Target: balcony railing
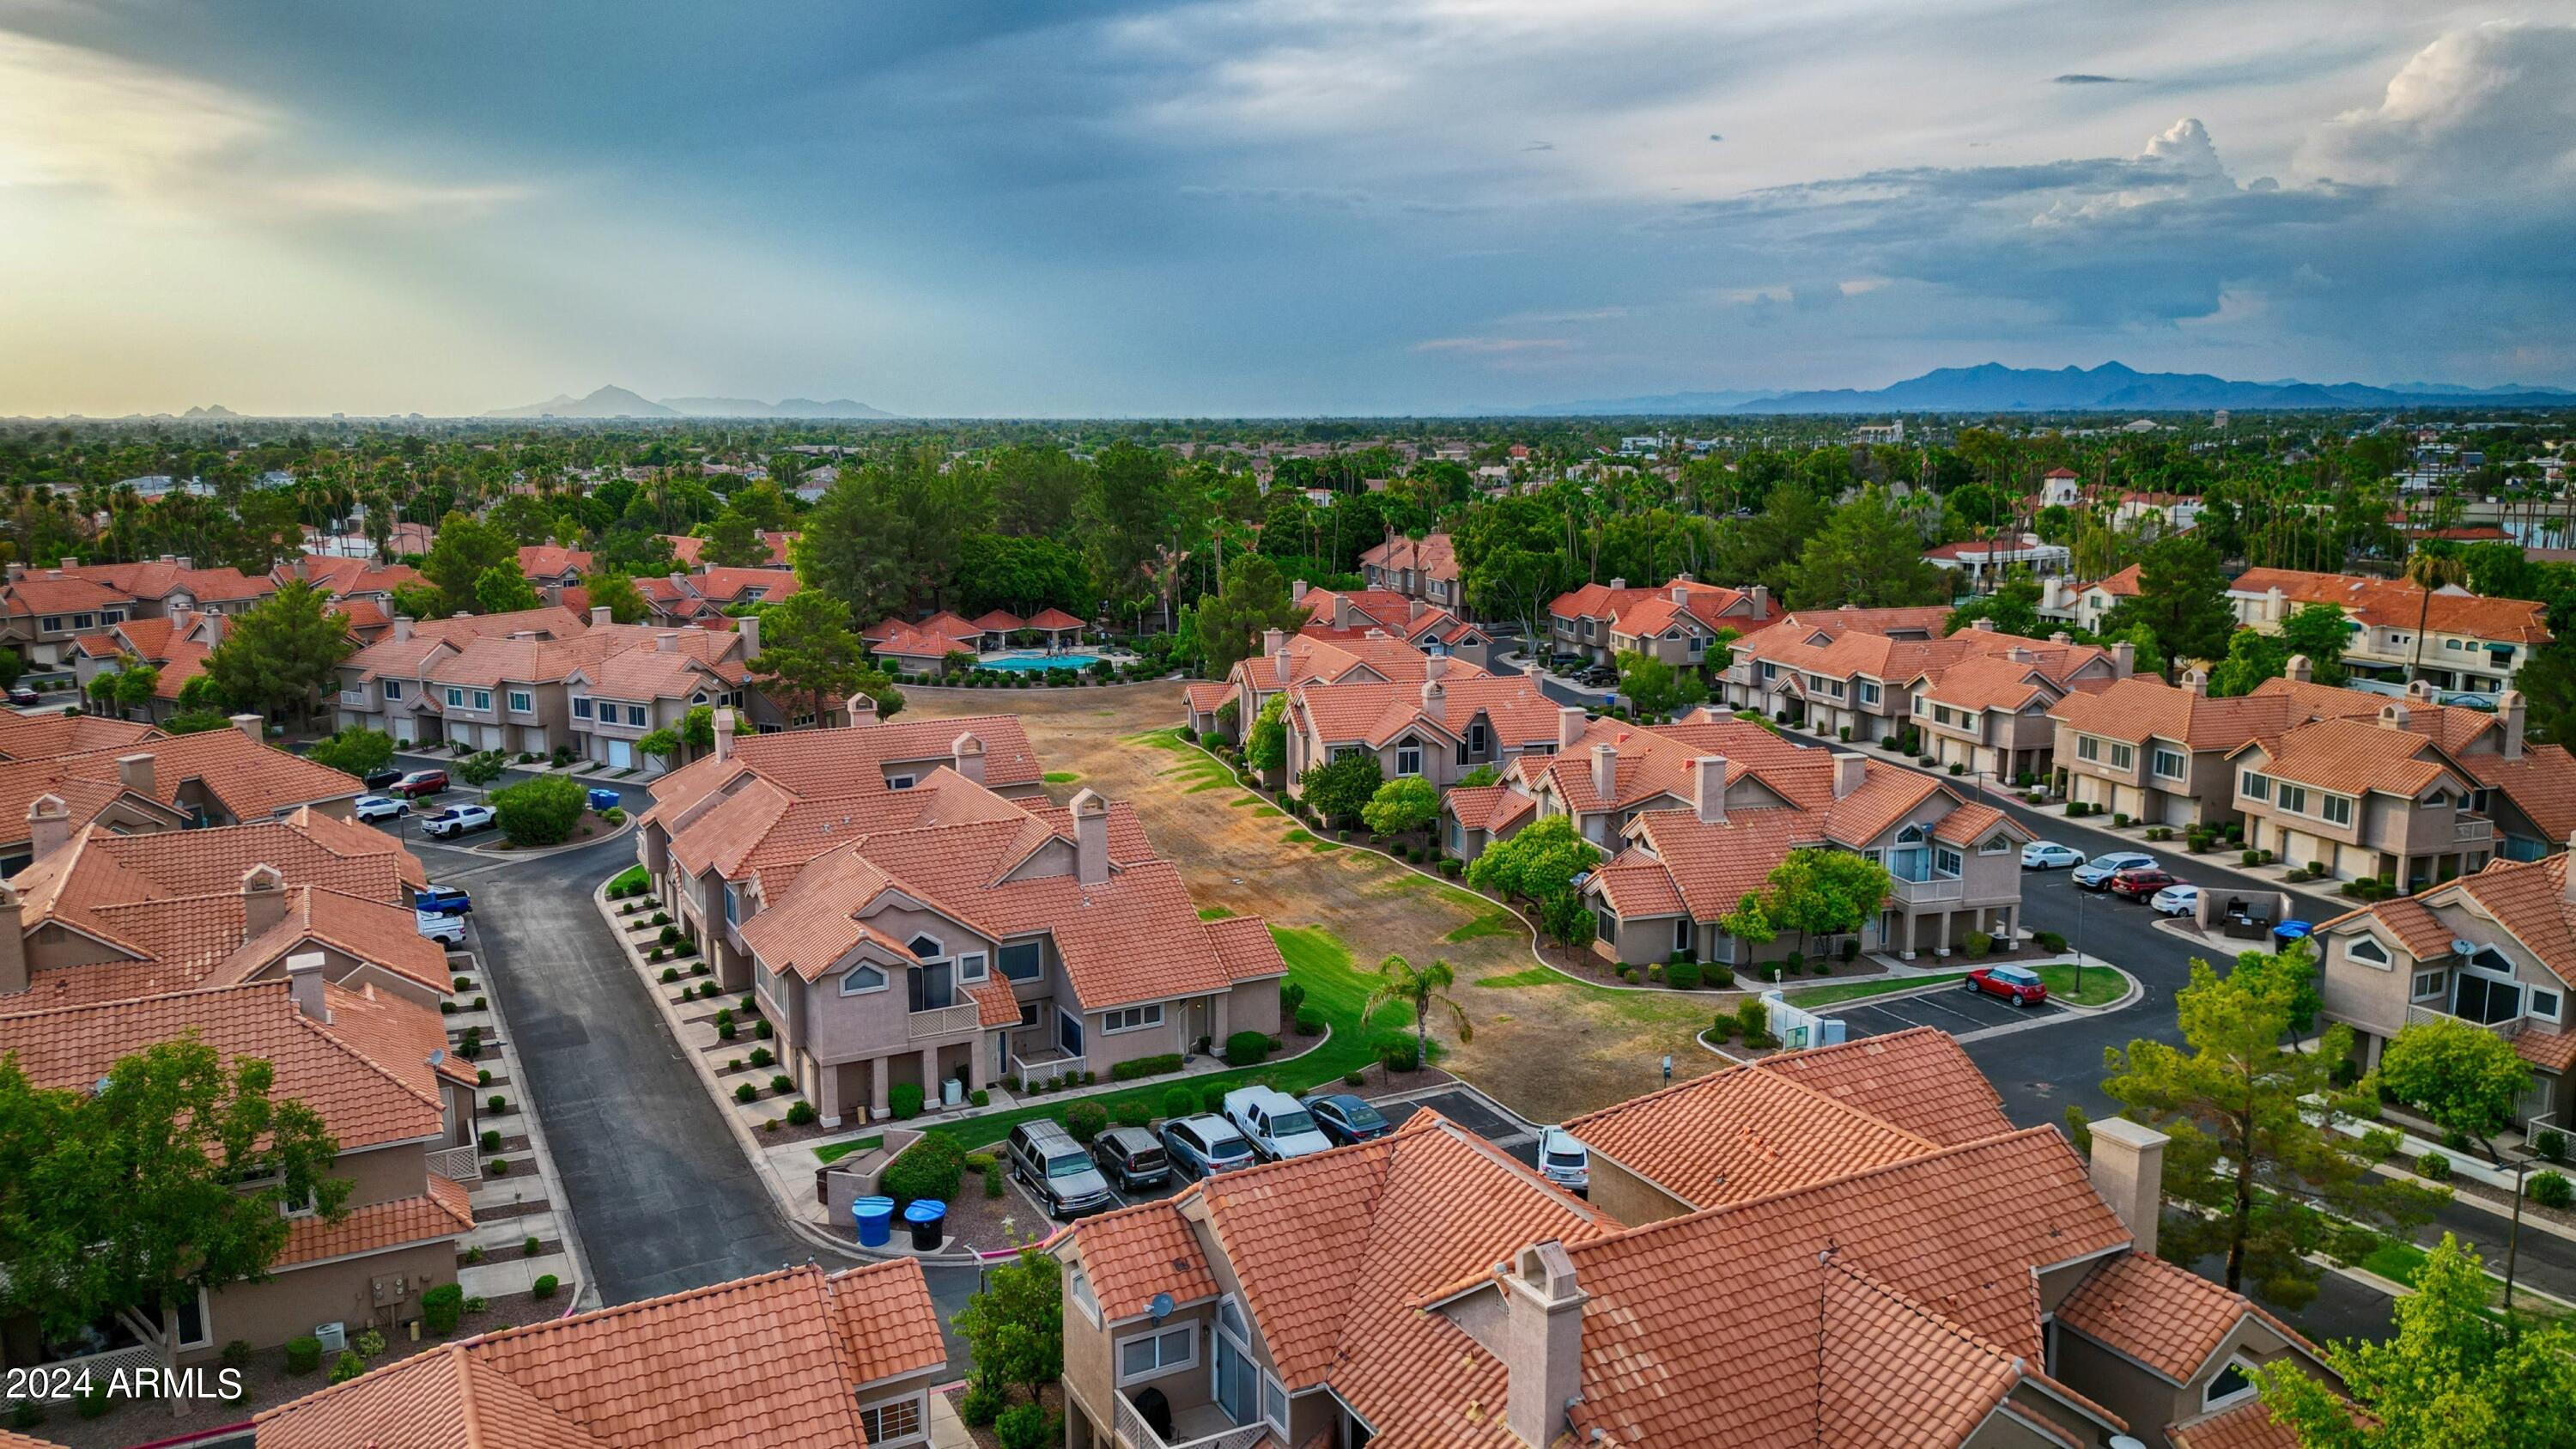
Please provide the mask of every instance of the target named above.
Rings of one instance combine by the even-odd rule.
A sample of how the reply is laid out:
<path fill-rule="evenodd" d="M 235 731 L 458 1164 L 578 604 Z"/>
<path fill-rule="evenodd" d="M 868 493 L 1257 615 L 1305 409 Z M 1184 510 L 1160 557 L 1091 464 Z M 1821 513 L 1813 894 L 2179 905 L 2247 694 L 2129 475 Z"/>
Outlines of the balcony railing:
<path fill-rule="evenodd" d="M 1909 880 L 1899 877 L 1891 879 L 1892 896 L 1901 903 L 1915 905 L 1954 902 L 1963 899 L 1964 889 L 1962 878 L 1952 875 L 1935 875 L 1923 880 Z"/>
<path fill-rule="evenodd" d="M 1250 1449 L 1268 1432 L 1265 1424 L 1236 1425 L 1199 1437 L 1167 1441 L 1153 1431 L 1123 1392 L 1115 1392 L 1115 1433 L 1118 1440 L 1134 1449 Z"/>
<path fill-rule="evenodd" d="M 949 1036 L 974 1030 L 978 1026 L 980 1008 L 971 1000 L 950 1007 L 909 1013 L 907 1027 L 908 1038 L 914 1040 Z"/>
<path fill-rule="evenodd" d="M 1077 1076 L 1086 1068 L 1086 1059 L 1078 1055 L 1066 1054 L 1059 1048 L 1044 1048 L 1029 1056 L 1013 1051 L 1010 1060 L 1012 1074 L 1026 1080 L 1043 1080 L 1060 1076 Z"/>
<path fill-rule="evenodd" d="M 2494 829 L 2492 820 L 2485 817 L 2466 817 L 2458 819 L 2455 826 L 2455 838 L 2462 842 L 2483 842 L 2493 839 Z"/>
<path fill-rule="evenodd" d="M 365 708 L 371 703 L 368 691 L 361 689 L 343 689 L 338 692 L 338 701 L 341 705 L 356 708 Z"/>
<path fill-rule="evenodd" d="M 428 1170 L 451 1181 L 467 1184 L 479 1183 L 482 1173 L 476 1147 L 472 1143 L 427 1152 L 425 1159 Z"/>
<path fill-rule="evenodd" d="M 2505 1040 L 2510 1040 L 2519 1035 L 2526 1019 L 2519 1016 L 2498 1022 L 2482 1023 L 2456 1017 L 2437 1008 L 2410 1004 L 2406 1009 L 2405 1025 L 2413 1025 L 2450 1020 L 2465 1021 Z"/>

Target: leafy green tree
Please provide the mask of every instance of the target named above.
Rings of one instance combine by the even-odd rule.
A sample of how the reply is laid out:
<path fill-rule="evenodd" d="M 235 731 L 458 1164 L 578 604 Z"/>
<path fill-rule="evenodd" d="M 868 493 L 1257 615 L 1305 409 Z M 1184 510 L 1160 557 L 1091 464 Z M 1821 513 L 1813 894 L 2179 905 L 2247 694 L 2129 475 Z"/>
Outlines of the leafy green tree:
<path fill-rule="evenodd" d="M 612 622 L 623 624 L 638 624 L 645 621 L 650 611 L 648 601 L 629 575 L 610 569 L 586 575 L 583 582 L 590 607 L 608 607 Z"/>
<path fill-rule="evenodd" d="M 1801 848 L 1790 851 L 1766 878 L 1761 901 L 1763 912 L 1777 928 L 1798 931 L 1802 955 L 1811 938 L 1835 936 L 1857 931 L 1881 910 L 1893 885 L 1884 865 L 1850 851 Z"/>
<path fill-rule="evenodd" d="M 2046 637 L 2038 610 L 2042 594 L 2041 584 L 2026 576 L 2016 576 L 2006 580 L 1991 593 L 1979 596 L 1957 606 L 1945 622 L 1945 632 L 1955 632 L 1980 620 L 1992 620 L 1996 631 L 2028 638 Z"/>
<path fill-rule="evenodd" d="M 339 1149 L 320 1116 L 300 1101 L 275 1096 L 275 1072 L 268 1061 L 244 1057 L 228 1064 L 192 1032 L 119 1059 L 97 1087 L 49 1089 L 32 1085 L 14 1056 L 0 1057 L 0 1312 L 32 1317 L 49 1333 L 71 1333 L 113 1314 L 171 1369 L 178 1353 L 179 1306 L 237 1283 L 266 1281 L 293 1228 L 281 1207 L 310 1202 L 327 1223 L 343 1220 L 351 1182 L 329 1175 Z"/>
<path fill-rule="evenodd" d="M 2442 1016 L 2404 1026 L 2384 1049 L 2377 1071 L 2379 1080 L 2396 1098 L 2420 1109 L 2440 1126 L 2474 1137 L 2491 1160 L 2500 1160 L 2492 1138 L 2512 1123 L 2518 1101 L 2530 1085 L 2531 1073 L 2509 1042 L 2459 1017 Z"/>
<path fill-rule="evenodd" d="M 1195 619 L 1206 672 L 1212 678 L 1225 678 L 1236 662 L 1259 653 L 1266 630 L 1275 629 L 1292 633 L 1304 623 L 1304 610 L 1291 601 L 1289 586 L 1270 557 L 1250 552 L 1227 562 L 1219 592 L 1202 600 Z"/>
<path fill-rule="evenodd" d="M 684 746 L 694 752 L 712 749 L 714 742 L 714 706 L 700 705 L 687 711 L 679 728 L 680 737 Z"/>
<path fill-rule="evenodd" d="M 514 494 L 491 506 L 485 517 L 487 522 L 513 540 L 516 545 L 538 545 L 547 541 L 555 526 L 555 517 L 547 501 L 530 494 Z"/>
<path fill-rule="evenodd" d="M 985 1270 L 984 1285 L 953 1318 L 953 1325 L 968 1346 L 978 1374 L 1025 1387 L 1033 1400 L 1044 1387 L 1054 1384 L 1063 1374 L 1063 1311 L 1059 1263 L 1037 1245 L 1023 1247 L 1016 1258 Z"/>
<path fill-rule="evenodd" d="M 666 727 L 653 730 L 638 738 L 635 746 L 641 753 L 659 758 L 667 763 L 675 763 L 680 747 L 680 739 L 675 730 Z"/>
<path fill-rule="evenodd" d="M 2564 1444 L 2576 1414 L 2576 1331 L 2558 1323 L 2507 1331 L 2494 1322 L 2487 1309 L 2488 1281 L 2478 1255 L 2446 1232 L 2415 1277 L 2412 1293 L 2393 1304 L 2396 1334 L 2385 1342 L 2354 1340 L 2323 1347 L 2325 1364 L 2344 1384 L 2349 1400 L 2306 1371 L 2294 1355 L 2254 1368 L 2250 1374 L 2275 1422 L 2288 1426 L 2302 1449 L 2547 1449 Z"/>
<path fill-rule="evenodd" d="M 183 709 L 161 723 L 159 727 L 166 733 L 175 736 L 231 728 L 230 718 L 219 709 L 199 708 L 195 709 Z"/>
<path fill-rule="evenodd" d="M 1362 821 L 1373 831 L 1382 835 L 1400 834 L 1428 826 L 1438 815 L 1439 793 L 1428 780 L 1416 776 L 1389 780 L 1380 785 L 1361 812 Z"/>
<path fill-rule="evenodd" d="M 1264 702 L 1246 739 L 1244 753 L 1246 764 L 1265 780 L 1272 777 L 1284 766 L 1286 750 L 1286 728 L 1283 717 L 1287 696 L 1282 692 L 1273 695 Z"/>
<path fill-rule="evenodd" d="M 1328 822 L 1344 824 L 1359 819 L 1384 779 L 1377 757 L 1365 750 L 1309 766 L 1299 778 L 1299 794 Z"/>
<path fill-rule="evenodd" d="M 2408 673 L 2410 681 L 2421 676 L 2426 622 L 2429 616 L 2429 602 L 2434 593 L 2446 587 L 2456 587 L 2464 583 L 2467 576 L 2467 566 L 2457 557 L 2419 551 L 2407 559 L 2403 575 L 2405 581 L 2422 591 L 2419 597 L 2419 616 L 2414 639 L 2414 650 Z"/>
<path fill-rule="evenodd" d="M 1952 595 L 1949 577 L 1922 557 L 1924 543 L 1921 531 L 1899 512 L 1885 493 L 1873 486 L 1832 513 L 1824 525 L 1807 540 L 1790 575 L 1789 599 L 1794 608 L 1811 609 L 1841 606 L 1883 607 L 1943 603 Z"/>
<path fill-rule="evenodd" d="M 2283 676 L 2289 652 L 2281 639 L 2244 627 L 2229 637 L 2226 655 L 2209 671 L 2208 686 L 2211 696 L 2234 697 L 2249 694 L 2265 680 Z"/>
<path fill-rule="evenodd" d="M 517 543 L 507 533 L 487 523 L 452 510 L 439 521 L 432 546 L 420 566 L 420 572 L 440 589 L 445 607 L 420 617 L 441 617 L 454 612 L 474 612 L 478 606 L 478 589 L 488 571 L 506 567 L 516 576 L 518 569 Z"/>
<path fill-rule="evenodd" d="M 496 813 L 497 824 L 512 844 L 527 847 L 554 845 L 570 838 L 586 808 L 586 789 L 568 775 L 545 773 L 490 793 L 489 799 Z"/>
<path fill-rule="evenodd" d="M 706 542 L 701 556 L 709 564 L 726 567 L 758 567 L 768 564 L 770 551 L 754 521 L 744 514 L 728 509 L 698 531 Z"/>
<path fill-rule="evenodd" d="M 1474 887 L 1503 897 L 1528 899 L 1537 907 L 1542 924 L 1552 936 L 1571 946 L 1589 945 L 1593 932 L 1593 918 L 1573 884 L 1574 876 L 1593 868 L 1604 858 L 1600 849 L 1579 837 L 1569 816 L 1552 816 L 1531 823 L 1512 836 L 1489 845 L 1467 868 L 1467 878 Z"/>
<path fill-rule="evenodd" d="M 476 611 L 487 615 L 523 611 L 540 607 L 542 601 L 515 562 L 487 569 L 477 580 L 474 594 Z"/>
<path fill-rule="evenodd" d="M 2304 655 L 2309 661 L 2313 683 L 2341 687 L 2348 675 L 2340 661 L 2352 637 L 2352 628 L 2341 610 L 2332 604 L 2313 603 L 2296 610 L 2283 622 L 2280 637 L 2286 655 Z"/>
<path fill-rule="evenodd" d="M 361 726 L 349 726 L 316 742 L 308 750 L 308 759 L 359 778 L 388 767 L 394 752 L 394 743 L 389 734 Z"/>
<path fill-rule="evenodd" d="M 485 750 L 470 754 L 457 762 L 454 768 L 458 778 L 488 796 L 490 784 L 501 776 L 508 764 L 508 754 L 498 750 Z"/>
<path fill-rule="evenodd" d="M 1721 931 L 1728 936 L 1756 946 L 1767 944 L 1776 940 L 1779 928 L 1762 893 L 1755 892 L 1743 895 L 1733 910 L 1719 920 L 1718 924 Z"/>
<path fill-rule="evenodd" d="M 999 607 L 1029 618 L 1051 606 L 1085 619 L 1093 616 L 1097 601 L 1081 549 L 1070 543 L 1051 537 L 1020 537 L 981 532 L 967 535 L 961 542 L 958 576 L 960 611 L 970 618 Z"/>
<path fill-rule="evenodd" d="M 1400 954 L 1388 954 L 1376 968 L 1377 981 L 1373 984 L 1362 1013 L 1364 1019 L 1375 1015 L 1380 1006 L 1400 1002 L 1411 1009 L 1417 1036 L 1417 1059 L 1426 1065 L 1431 1061 L 1426 1023 L 1435 1008 L 1446 1012 L 1454 1022 L 1460 1043 L 1472 1042 L 1472 1023 L 1463 1006 L 1447 993 L 1457 983 L 1454 968 L 1446 960 L 1436 960 L 1425 966 L 1416 966 Z"/>
<path fill-rule="evenodd" d="M 880 718 L 890 718 L 903 707 L 904 697 L 883 672 L 866 662 L 863 643 L 850 625 L 848 612 L 836 598 L 806 589 L 765 607 L 761 615 L 761 652 L 745 666 L 766 693 L 789 698 L 803 697 L 817 725 L 853 694 L 866 693 L 876 704 Z"/>
<path fill-rule="evenodd" d="M 1089 466 L 1058 447 L 1020 445 L 999 450 L 990 462 L 999 526 L 1003 533 L 1014 536 L 1059 537 L 1069 533 L 1077 506 L 1090 484 Z"/>
<path fill-rule="evenodd" d="M 1616 654 L 1620 691 L 1638 711 L 1657 717 L 1704 702 L 1708 696 L 1707 686 L 1697 670 L 1673 665 L 1641 651 L 1629 650 Z"/>
<path fill-rule="evenodd" d="M 391 592 L 391 614 L 417 620 L 444 618 L 450 614 L 445 594 L 434 585 L 404 583 L 395 585 Z"/>
<path fill-rule="evenodd" d="M 0 646 L 0 691 L 15 686 L 24 673 L 25 667 L 23 659 L 15 649 Z"/>
<path fill-rule="evenodd" d="M 2313 1052 L 2285 1046 L 2313 961 L 2303 946 L 2285 961 L 2219 978 L 2205 960 L 2192 962 L 2190 983 L 2176 997 L 2184 1047 L 2142 1038 L 2106 1051 L 2103 1091 L 2134 1117 L 2167 1132 L 2162 1195 L 2187 1211 L 2165 1216 L 2158 1252 L 2175 1263 L 2223 1253 L 2228 1287 L 2242 1291 L 2250 1278 L 2268 1301 L 2295 1310 L 2314 1298 L 2321 1271 L 2307 1257 L 2325 1246 L 2336 1217 L 2395 1229 L 2425 1220 L 2441 1196 L 2406 1183 L 2377 1179 L 2333 1123 L 2340 1114 L 2332 1082 L 2353 1048 L 2349 1027 L 2330 1026 Z"/>
<path fill-rule="evenodd" d="M 322 589 L 300 578 L 281 585 L 275 594 L 232 619 L 224 640 L 204 657 L 204 676 L 223 699 L 263 713 L 290 712 L 309 720 L 327 691 L 337 691 L 337 667 L 357 646 L 347 631 L 347 616 L 332 609 Z"/>
<path fill-rule="evenodd" d="M 2169 673 L 2179 660 L 2216 660 L 2223 656 L 2238 622 L 2225 594 L 2229 582 L 2216 553 L 2187 534 L 2175 534 L 2151 543 L 2140 560 L 2139 593 L 2117 603 L 2104 620 L 2106 632 L 2117 634 L 2142 626 L 2152 634 Z"/>
<path fill-rule="evenodd" d="M 1454 781 L 1453 788 L 1473 788 L 1497 784 L 1501 776 L 1492 764 L 1479 764 Z"/>
<path fill-rule="evenodd" d="M 140 708 L 148 706 L 155 699 L 162 671 L 159 666 L 133 661 L 113 675 L 115 703 L 124 708 Z"/>
<path fill-rule="evenodd" d="M 886 547 L 886 540 L 898 534 L 904 525 L 880 475 L 866 468 L 845 468 L 815 506 L 790 554 L 804 590 L 818 591 L 841 604 L 847 618 L 870 622 L 901 613 L 909 599 L 903 558 Z"/>

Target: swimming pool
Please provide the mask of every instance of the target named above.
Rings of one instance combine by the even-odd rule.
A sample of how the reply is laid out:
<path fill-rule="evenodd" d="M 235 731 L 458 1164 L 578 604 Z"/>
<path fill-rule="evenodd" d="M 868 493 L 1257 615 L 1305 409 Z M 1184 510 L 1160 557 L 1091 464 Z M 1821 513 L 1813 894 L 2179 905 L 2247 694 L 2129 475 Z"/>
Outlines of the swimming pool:
<path fill-rule="evenodd" d="M 1049 655 L 1033 653 L 988 657 L 979 661 L 978 667 L 987 669 L 1034 672 L 1057 668 L 1078 670 L 1086 668 L 1101 657 L 1090 653 L 1072 653 Z"/>

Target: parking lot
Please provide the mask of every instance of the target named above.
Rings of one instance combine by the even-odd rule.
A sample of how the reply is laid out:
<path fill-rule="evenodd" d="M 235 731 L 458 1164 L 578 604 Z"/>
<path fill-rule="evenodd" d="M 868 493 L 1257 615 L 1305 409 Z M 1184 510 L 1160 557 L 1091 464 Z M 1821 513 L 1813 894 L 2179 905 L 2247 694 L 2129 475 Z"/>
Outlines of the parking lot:
<path fill-rule="evenodd" d="M 1915 995 L 1853 1001 L 1812 1009 L 1845 1022 L 1850 1038 L 1886 1034 L 1929 1025 L 1963 1039 L 1992 1029 L 2053 1021 L 2069 1014 L 2053 1001 L 2034 1008 L 2016 1008 L 1999 999 L 1952 985 Z"/>

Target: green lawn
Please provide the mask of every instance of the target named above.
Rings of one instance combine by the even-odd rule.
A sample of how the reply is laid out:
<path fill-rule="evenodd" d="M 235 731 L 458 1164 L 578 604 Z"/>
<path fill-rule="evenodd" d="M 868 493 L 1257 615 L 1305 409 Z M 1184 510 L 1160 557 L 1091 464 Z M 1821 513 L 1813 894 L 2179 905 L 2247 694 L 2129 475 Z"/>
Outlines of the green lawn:
<path fill-rule="evenodd" d="M 814 1149 L 815 1156 L 823 1163 L 829 1164 L 855 1152 L 877 1149 L 883 1145 L 883 1135 L 872 1135 L 821 1146 Z"/>
<path fill-rule="evenodd" d="M 1043 782 L 1047 784 L 1069 784 L 1077 782 L 1082 778 L 1078 771 L 1047 771 L 1043 776 Z"/>
<path fill-rule="evenodd" d="M 2115 972 L 2099 969 L 2088 970 L 2084 973 L 2082 993 L 2078 993 L 2076 987 L 2076 967 L 2069 962 L 2041 967 L 2040 975 L 2053 998 L 2086 1006 L 2105 1005 L 2127 992 L 2127 982 Z"/>
<path fill-rule="evenodd" d="M 1954 984 L 1965 976 L 1965 971 L 1928 976 L 1848 982 L 1784 992 L 1785 999 L 1792 1005 L 1809 1007 L 1866 998 L 1938 984 Z"/>
<path fill-rule="evenodd" d="M 1094 1101 L 1114 1112 L 1121 1103 L 1142 1102 L 1157 1110 L 1167 1088 L 1180 1083 L 1205 1096 L 1261 1079 L 1293 1094 L 1333 1080 L 1366 1064 L 1373 1057 L 1372 1043 L 1389 1034 L 1409 1030 L 1414 1020 L 1410 1007 L 1397 1002 L 1383 1006 L 1363 1024 L 1361 1010 L 1375 984 L 1375 976 L 1357 969 L 1346 946 L 1325 929 L 1270 926 L 1288 967 L 1288 979 L 1306 988 L 1306 1006 L 1322 1014 L 1333 1030 L 1327 1043 L 1302 1057 L 1204 1075 L 1148 1079 L 1121 1090 L 1082 1097 L 1037 1098 L 1034 1104 L 985 1113 L 940 1128 L 970 1150 L 998 1142 L 1019 1122 L 1040 1117 L 1058 1117 L 1072 1101 Z"/>
<path fill-rule="evenodd" d="M 1229 918 L 1234 914 L 1231 909 L 1223 906 L 1206 906 L 1198 909 L 1198 917 L 1203 921 L 1209 921 Z"/>
<path fill-rule="evenodd" d="M 1552 985 L 1566 982 L 1567 978 L 1548 967 L 1540 966 L 1517 972 L 1475 979 L 1471 984 L 1481 988 L 1510 989 Z"/>

